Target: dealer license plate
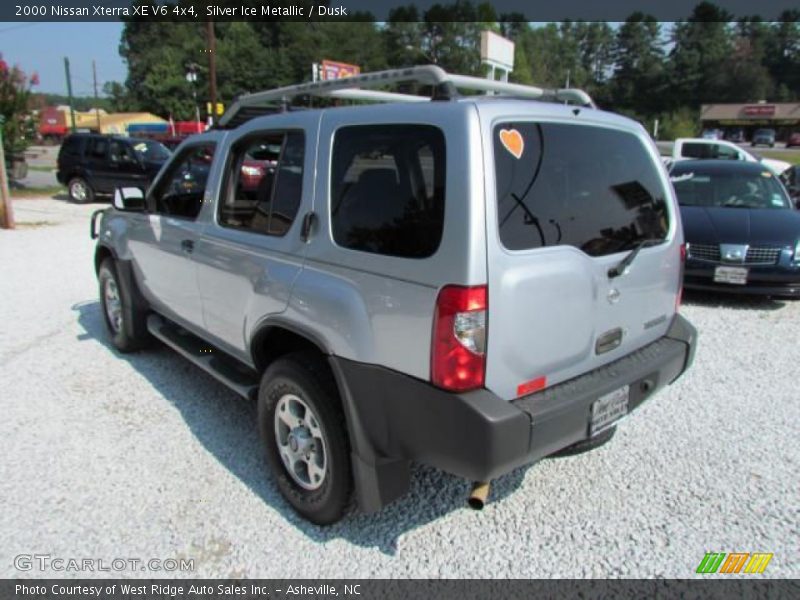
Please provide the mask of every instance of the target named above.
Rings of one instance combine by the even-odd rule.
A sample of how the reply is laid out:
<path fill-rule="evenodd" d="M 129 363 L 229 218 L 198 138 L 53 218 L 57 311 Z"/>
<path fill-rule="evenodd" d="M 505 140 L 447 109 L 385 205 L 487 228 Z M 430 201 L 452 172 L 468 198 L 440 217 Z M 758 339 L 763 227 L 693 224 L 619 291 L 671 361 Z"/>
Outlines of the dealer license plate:
<path fill-rule="evenodd" d="M 629 390 L 629 386 L 627 385 L 599 398 L 592 404 L 591 411 L 591 417 L 589 431 L 591 437 L 606 429 L 623 417 L 628 414 Z"/>
<path fill-rule="evenodd" d="M 724 283 L 742 285 L 747 284 L 748 272 L 748 268 L 736 267 L 719 266 L 715 268 L 713 280 L 718 283 Z"/>

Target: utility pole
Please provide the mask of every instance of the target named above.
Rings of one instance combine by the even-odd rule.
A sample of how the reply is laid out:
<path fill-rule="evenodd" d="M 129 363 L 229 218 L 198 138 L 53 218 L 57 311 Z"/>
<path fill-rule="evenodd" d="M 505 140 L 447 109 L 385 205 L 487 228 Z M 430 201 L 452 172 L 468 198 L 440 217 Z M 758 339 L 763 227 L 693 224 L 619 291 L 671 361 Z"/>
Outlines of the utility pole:
<path fill-rule="evenodd" d="M 94 91 L 95 107 L 97 127 L 98 133 L 101 133 L 100 115 L 98 103 L 97 77 L 96 68 L 96 64 L 95 60 L 92 61 L 93 77 L 93 85 Z"/>
<path fill-rule="evenodd" d="M 216 115 L 217 93 L 216 66 L 216 59 L 215 55 L 216 49 L 216 45 L 214 25 L 214 21 L 207 21 L 207 41 L 209 49 L 209 81 L 210 89 L 211 115 L 211 124 L 214 123 Z"/>
<path fill-rule="evenodd" d="M 68 102 L 70 111 L 71 123 L 71 131 L 74 133 L 76 130 L 76 126 L 74 110 L 73 104 L 72 89 L 69 65 L 69 61 L 67 57 L 64 57 L 65 70 L 67 87 L 68 95 Z"/>
<path fill-rule="evenodd" d="M 189 63 L 187 66 L 186 80 L 192 85 L 192 92 L 195 109 L 195 122 L 197 129 L 197 133 L 202 133 L 202 125 L 200 121 L 200 115 L 199 106 L 197 100 L 197 93 L 196 86 L 198 65 L 195 63 Z"/>
<path fill-rule="evenodd" d="M 0 227 L 8 229 L 14 229 L 15 225 L 9 192 L 7 174 L 5 164 L 5 157 L 3 144 L 2 129 L 5 122 L 5 116 L 0 114 Z"/>

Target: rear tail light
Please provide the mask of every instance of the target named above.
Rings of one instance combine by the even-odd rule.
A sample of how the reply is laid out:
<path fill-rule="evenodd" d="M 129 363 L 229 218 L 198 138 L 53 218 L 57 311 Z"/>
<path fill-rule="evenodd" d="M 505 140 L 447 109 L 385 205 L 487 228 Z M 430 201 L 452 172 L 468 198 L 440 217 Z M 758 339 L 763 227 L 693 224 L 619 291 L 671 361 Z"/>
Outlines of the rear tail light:
<path fill-rule="evenodd" d="M 454 286 L 445 286 L 438 295 L 434 318 L 431 357 L 431 380 L 434 385 L 452 391 L 465 391 L 483 387 L 485 379 L 488 293 L 486 285 L 470 287 Z"/>
<path fill-rule="evenodd" d="M 686 258 L 687 254 L 687 243 L 680 244 L 680 275 L 679 286 L 676 299 L 675 307 L 675 311 L 678 311 L 682 301 L 683 289 L 683 282 Z"/>

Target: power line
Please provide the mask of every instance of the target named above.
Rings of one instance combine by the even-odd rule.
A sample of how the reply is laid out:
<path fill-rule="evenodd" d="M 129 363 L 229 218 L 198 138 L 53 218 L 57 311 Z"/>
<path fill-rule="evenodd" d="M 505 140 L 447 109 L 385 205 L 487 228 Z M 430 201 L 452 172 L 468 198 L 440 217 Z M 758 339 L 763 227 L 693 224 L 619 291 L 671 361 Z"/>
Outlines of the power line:
<path fill-rule="evenodd" d="M 42 23 L 24 23 L 26 24 L 22 24 L 9 27 L 2 29 L 0 29 L 0 34 L 11 31 L 24 28 L 40 25 Z"/>

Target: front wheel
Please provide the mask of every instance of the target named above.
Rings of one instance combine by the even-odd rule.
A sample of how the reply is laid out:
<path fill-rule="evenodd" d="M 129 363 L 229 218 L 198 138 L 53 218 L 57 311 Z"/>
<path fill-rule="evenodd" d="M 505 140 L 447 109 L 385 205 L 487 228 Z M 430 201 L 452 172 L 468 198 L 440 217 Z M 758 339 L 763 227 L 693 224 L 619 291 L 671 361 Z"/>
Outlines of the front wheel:
<path fill-rule="evenodd" d="M 105 324 L 114 346 L 121 352 L 131 352 L 146 346 L 149 340 L 146 325 L 146 315 L 141 311 L 135 310 L 131 305 L 132 299 L 129 291 L 120 280 L 116 266 L 113 259 L 109 257 L 102 261 L 98 274 L 100 300 L 103 311 Z"/>
<path fill-rule="evenodd" d="M 310 354 L 300 353 L 280 358 L 271 364 L 262 377 L 258 400 L 258 423 L 261 435 L 266 445 L 267 459 L 281 493 L 296 511 L 311 522 L 321 525 L 331 524 L 341 519 L 350 504 L 353 488 L 347 431 L 334 380 L 321 358 Z"/>

